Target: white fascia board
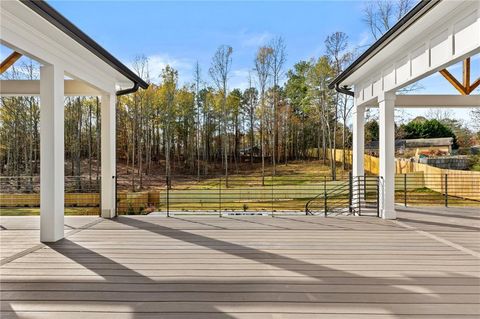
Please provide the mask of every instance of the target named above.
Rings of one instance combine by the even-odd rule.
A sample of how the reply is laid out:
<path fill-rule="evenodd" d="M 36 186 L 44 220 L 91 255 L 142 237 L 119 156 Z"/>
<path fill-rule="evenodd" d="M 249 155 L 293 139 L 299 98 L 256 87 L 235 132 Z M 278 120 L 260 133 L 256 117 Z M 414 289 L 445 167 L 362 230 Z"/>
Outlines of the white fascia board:
<path fill-rule="evenodd" d="M 1 43 L 44 64 L 60 64 L 68 76 L 85 81 L 103 91 L 110 93 L 115 92 L 117 83 L 129 83 L 133 86 L 132 82 L 91 52 L 33 11 L 18 1 L 0 1 L 0 25 Z"/>
<path fill-rule="evenodd" d="M 395 100 L 395 108 L 480 108 L 480 95 L 469 95 L 465 96 L 461 95 L 449 95 L 445 94 L 431 95 L 424 94 L 420 95 L 396 95 Z M 378 107 L 378 98 L 373 98 L 359 105 L 360 106 L 366 106 L 372 108 Z"/>

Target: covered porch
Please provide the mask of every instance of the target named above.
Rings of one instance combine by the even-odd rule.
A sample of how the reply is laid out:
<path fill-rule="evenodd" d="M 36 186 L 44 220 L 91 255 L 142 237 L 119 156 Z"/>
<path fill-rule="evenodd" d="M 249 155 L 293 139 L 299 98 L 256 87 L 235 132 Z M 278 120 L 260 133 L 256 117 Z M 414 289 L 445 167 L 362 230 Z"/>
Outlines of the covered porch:
<path fill-rule="evenodd" d="M 395 108 L 434 108 L 480 107 L 480 96 L 474 92 L 480 85 L 477 68 L 472 71 L 471 62 L 480 51 L 480 1 L 422 1 L 415 7 L 368 49 L 329 85 L 331 89 L 335 88 L 340 93 L 351 95 L 354 101 L 353 118 L 353 159 L 352 172 L 354 176 L 363 176 L 365 172 L 364 166 L 365 138 L 364 129 L 366 108 L 379 108 L 379 176 L 381 184 L 380 193 L 380 216 L 385 219 L 395 219 L 397 215 L 395 209 Z M 405 88 L 439 71 L 455 89 L 458 94 L 425 94 L 407 93 Z M 446 68 L 463 61 L 463 72 L 461 80 L 456 78 Z"/>
<path fill-rule="evenodd" d="M 64 237 L 64 102 L 64 96 L 99 96 L 101 103 L 101 217 L 112 218 L 116 213 L 116 96 L 134 92 L 140 88 L 147 88 L 149 85 L 44 1 L 1 1 L 0 20 L 1 45 L 14 51 L 1 62 L 0 72 L 4 74 L 21 56 L 26 56 L 36 61 L 40 66 L 40 76 L 38 80 L 24 80 L 6 79 L 0 80 L 0 93 L 2 97 L 19 96 L 40 96 L 40 101 L 40 220 L 40 238 L 42 242 L 54 242 Z"/>

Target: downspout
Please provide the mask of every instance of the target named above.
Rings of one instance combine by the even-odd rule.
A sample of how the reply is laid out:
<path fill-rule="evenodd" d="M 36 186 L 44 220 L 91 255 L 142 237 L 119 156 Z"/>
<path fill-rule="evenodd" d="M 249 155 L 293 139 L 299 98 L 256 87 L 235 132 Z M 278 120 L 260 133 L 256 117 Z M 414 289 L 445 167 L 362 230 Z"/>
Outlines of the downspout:
<path fill-rule="evenodd" d="M 347 86 L 340 87 L 338 82 L 337 84 L 336 82 L 335 89 L 336 91 L 340 93 L 341 93 L 354 97 L 354 92 L 350 90 Z"/>
<path fill-rule="evenodd" d="M 128 89 L 120 90 L 116 92 L 116 96 L 120 96 L 136 92 L 139 88 L 139 83 L 135 82 L 133 87 Z"/>

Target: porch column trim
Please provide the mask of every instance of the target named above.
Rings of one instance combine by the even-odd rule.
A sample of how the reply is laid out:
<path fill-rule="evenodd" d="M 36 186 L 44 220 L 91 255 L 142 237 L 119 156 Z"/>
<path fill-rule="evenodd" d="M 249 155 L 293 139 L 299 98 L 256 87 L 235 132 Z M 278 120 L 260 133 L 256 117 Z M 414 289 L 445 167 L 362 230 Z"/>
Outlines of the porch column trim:
<path fill-rule="evenodd" d="M 379 162 L 379 176 L 381 180 L 380 195 L 380 214 L 383 219 L 396 219 L 395 204 L 395 130 L 394 126 L 395 92 L 385 92 L 379 96 Z"/>
<path fill-rule="evenodd" d="M 116 216 L 116 142 L 116 97 L 115 93 L 110 93 L 101 95 L 101 216 L 104 218 L 112 218 Z"/>
<path fill-rule="evenodd" d="M 56 65 L 45 65 L 40 67 L 40 238 L 42 242 L 54 242 L 64 238 L 64 70 L 60 67 Z"/>
<path fill-rule="evenodd" d="M 353 176 L 360 176 L 364 175 L 364 147 L 365 141 L 364 136 L 365 114 L 366 107 L 363 105 L 355 106 L 353 114 L 353 151 L 352 168 Z"/>

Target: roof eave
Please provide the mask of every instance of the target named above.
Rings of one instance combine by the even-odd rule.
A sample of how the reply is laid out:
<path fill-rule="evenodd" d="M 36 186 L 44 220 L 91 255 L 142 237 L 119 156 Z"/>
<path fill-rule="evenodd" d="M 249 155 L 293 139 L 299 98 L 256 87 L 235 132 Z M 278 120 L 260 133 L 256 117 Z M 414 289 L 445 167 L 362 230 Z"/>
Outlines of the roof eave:
<path fill-rule="evenodd" d="M 86 34 L 77 27 L 61 14 L 43 0 L 20 0 L 22 3 L 42 17 L 92 53 L 106 63 L 115 70 L 124 76 L 133 83 L 133 86 L 129 93 L 135 92 L 139 87 L 145 89 L 150 85 L 142 79 L 116 58 Z M 131 91 L 134 87 L 135 91 Z"/>
<path fill-rule="evenodd" d="M 441 1 L 442 0 L 422 0 L 390 29 L 371 46 L 363 53 L 328 85 L 329 89 L 337 89 L 342 88 L 342 83 L 351 75 L 386 46 L 421 17 Z M 345 93 L 340 91 L 338 92 Z"/>

